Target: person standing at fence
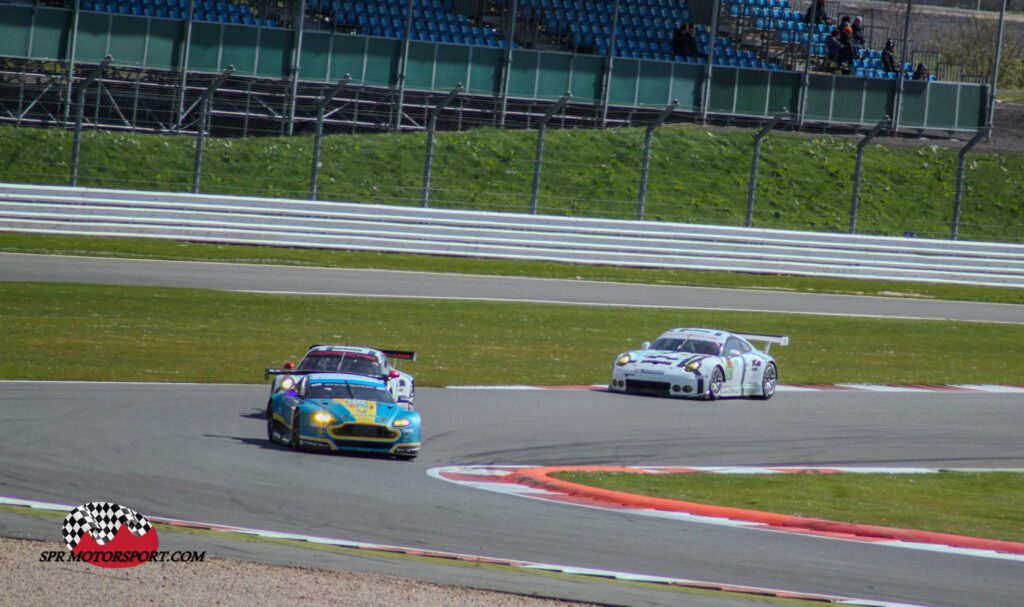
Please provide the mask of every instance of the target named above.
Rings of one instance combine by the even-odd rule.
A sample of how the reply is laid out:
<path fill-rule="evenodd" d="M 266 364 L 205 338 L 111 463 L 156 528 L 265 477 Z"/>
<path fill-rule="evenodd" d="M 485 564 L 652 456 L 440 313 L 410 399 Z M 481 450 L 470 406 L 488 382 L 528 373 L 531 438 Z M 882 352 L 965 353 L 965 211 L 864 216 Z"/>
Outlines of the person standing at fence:
<path fill-rule="evenodd" d="M 929 81 L 929 76 L 928 69 L 924 63 L 919 63 L 913 74 L 913 79 L 916 80 Z"/>
<path fill-rule="evenodd" d="M 881 59 L 883 70 L 887 73 L 899 73 L 899 69 L 897 63 L 894 53 L 894 40 L 888 40 L 884 49 L 881 55 Z"/>

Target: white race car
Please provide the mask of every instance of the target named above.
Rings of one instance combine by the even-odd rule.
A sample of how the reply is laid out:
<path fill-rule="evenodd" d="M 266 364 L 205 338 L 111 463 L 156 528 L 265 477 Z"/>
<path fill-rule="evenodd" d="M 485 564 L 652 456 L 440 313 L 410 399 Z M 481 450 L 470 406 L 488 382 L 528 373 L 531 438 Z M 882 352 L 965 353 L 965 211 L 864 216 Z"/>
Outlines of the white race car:
<path fill-rule="evenodd" d="M 275 376 L 269 393 L 274 396 L 290 370 L 300 375 L 312 372 L 329 372 L 362 375 L 383 381 L 396 402 L 413 405 L 415 386 L 413 376 L 395 368 L 389 363 L 388 358 L 415 360 L 415 352 L 394 350 L 381 350 L 363 347 L 338 345 L 315 345 L 310 348 L 297 367 L 291 362 L 286 363 L 284 367 L 279 369 L 271 368 L 266 369 L 265 377 Z"/>
<path fill-rule="evenodd" d="M 639 350 L 625 352 L 617 356 L 613 365 L 609 391 L 712 400 L 722 397 L 743 397 L 767 399 L 774 395 L 778 378 L 777 363 L 768 353 L 771 344 L 788 345 L 788 336 L 749 334 L 736 334 L 720 330 L 700 328 L 675 328 L 664 333 L 652 343 L 644 342 Z M 752 346 L 750 340 L 767 344 L 762 351 Z"/>

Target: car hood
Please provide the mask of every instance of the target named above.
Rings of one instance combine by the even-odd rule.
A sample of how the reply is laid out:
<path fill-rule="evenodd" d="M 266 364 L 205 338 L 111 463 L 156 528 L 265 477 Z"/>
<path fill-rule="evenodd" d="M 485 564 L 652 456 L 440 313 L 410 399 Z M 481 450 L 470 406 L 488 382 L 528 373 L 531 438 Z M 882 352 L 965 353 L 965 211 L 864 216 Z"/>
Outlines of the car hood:
<path fill-rule="evenodd" d="M 340 422 L 352 422 L 366 424 L 387 424 L 405 412 L 401 407 L 394 403 L 367 400 L 347 399 L 311 399 L 307 402 L 319 405 L 330 413 Z"/>
<path fill-rule="evenodd" d="M 695 360 L 700 360 L 710 355 L 686 352 L 651 350 L 640 350 L 631 352 L 632 357 L 636 360 L 635 364 L 642 367 L 651 368 L 662 368 L 666 369 L 670 367 L 676 366 L 680 363 L 688 363 Z"/>

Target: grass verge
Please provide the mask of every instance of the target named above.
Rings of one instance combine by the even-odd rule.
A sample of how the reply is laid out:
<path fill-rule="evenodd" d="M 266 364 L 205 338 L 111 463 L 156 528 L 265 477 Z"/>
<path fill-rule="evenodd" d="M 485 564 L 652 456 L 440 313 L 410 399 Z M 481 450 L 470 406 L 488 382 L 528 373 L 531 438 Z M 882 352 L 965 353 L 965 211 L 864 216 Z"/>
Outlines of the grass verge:
<path fill-rule="evenodd" d="M 210 290 L 45 283 L 0 283 L 0 348 L 8 354 L 0 360 L 0 377 L 15 379 L 52 379 L 263 383 L 262 369 L 299 358 L 312 343 L 350 343 L 418 351 L 418 361 L 401 364 L 424 386 L 471 384 L 586 384 L 607 382 L 614 356 L 674 326 L 721 326 L 735 331 L 790 335 L 791 346 L 771 349 L 778 360 L 782 384 L 854 382 L 892 384 L 999 383 L 1024 384 L 1024 369 L 1019 365 L 1024 326 L 705 310 L 673 310 L 457 301 L 311 297 L 224 292 Z"/>
<path fill-rule="evenodd" d="M 653 141 L 644 211 L 648 220 L 727 225 L 744 225 L 753 148 L 752 131 L 675 124 L 661 127 Z M 851 183 L 857 159 L 857 139 L 810 136 L 775 131 L 763 141 L 753 222 L 756 227 L 842 232 L 849 226 Z M 539 188 L 538 211 L 543 214 L 631 219 L 636 216 L 644 137 L 643 127 L 611 130 L 556 130 L 546 134 L 543 178 Z M 959 152 L 934 145 L 896 149 L 870 144 L 863 155 L 858 221 L 859 233 L 900 235 L 909 231 L 926 237 L 949 238 Z M 537 135 L 534 131 L 485 128 L 436 134 L 429 205 L 438 208 L 530 212 Z M 318 188 L 320 199 L 414 206 L 420 202 L 426 133 L 335 134 L 324 137 Z M 291 137 L 212 138 L 205 142 L 201 189 L 203 193 L 307 198 L 313 145 L 311 134 Z M 194 143 L 189 137 L 88 130 L 82 133 L 79 186 L 188 192 L 192 182 Z M 968 162 L 958 234 L 963 239 L 1021 242 L 1024 236 L 1019 220 L 1024 214 L 1024 154 L 972 154 Z M 0 181 L 67 185 L 73 133 L 59 129 L 0 126 Z"/>
<path fill-rule="evenodd" d="M 1024 494 L 1024 474 L 1016 472 L 943 472 L 926 474 L 783 474 L 759 475 L 687 473 L 681 474 L 664 474 L 561 472 L 553 475 L 562 480 L 635 494 L 840 521 L 933 531 L 976 537 L 1024 542 L 1024 511 L 1020 507 Z"/>

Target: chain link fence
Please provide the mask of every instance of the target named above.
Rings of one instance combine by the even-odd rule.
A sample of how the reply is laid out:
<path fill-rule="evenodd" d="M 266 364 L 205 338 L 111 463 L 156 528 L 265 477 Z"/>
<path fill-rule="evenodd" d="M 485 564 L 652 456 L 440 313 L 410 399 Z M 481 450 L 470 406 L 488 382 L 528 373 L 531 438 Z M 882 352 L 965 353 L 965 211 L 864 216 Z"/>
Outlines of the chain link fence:
<path fill-rule="evenodd" d="M 540 150 L 538 128 L 548 107 L 531 100 L 509 100 L 503 109 L 492 99 L 454 93 L 448 100 L 439 95 L 406 91 L 398 118 L 395 91 L 340 85 L 336 96 L 325 97 L 331 86 L 298 85 L 293 97 L 290 83 L 211 75 L 178 77 L 125 69 L 109 70 L 90 82 L 87 67 L 71 81 L 51 64 L 0 70 L 0 181 L 146 190 L 326 200 L 583 217 L 632 219 L 743 226 L 748 212 L 753 227 L 1024 242 L 1024 165 L 1019 154 L 965 154 L 962 170 L 956 153 L 966 151 L 965 142 L 924 141 L 901 153 L 876 145 L 865 148 L 858 200 L 854 200 L 854 161 L 863 135 L 849 130 L 842 136 L 799 133 L 796 125 L 781 121 L 778 130 L 794 131 L 785 137 L 767 136 L 760 151 L 759 171 L 751 171 L 754 149 L 750 128 L 706 128 L 687 115 L 672 112 L 650 139 L 648 181 L 641 183 L 646 130 L 664 108 L 610 110 L 606 120 L 616 128 L 600 129 L 599 107 L 567 105 L 547 122 L 546 144 Z M 436 142 L 427 156 L 430 112 L 437 111 Z M 313 171 L 318 123 L 323 130 L 317 167 Z M 76 138 L 76 117 L 81 109 L 82 123 Z"/>

